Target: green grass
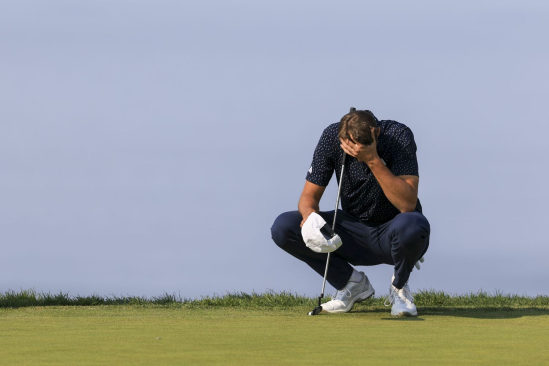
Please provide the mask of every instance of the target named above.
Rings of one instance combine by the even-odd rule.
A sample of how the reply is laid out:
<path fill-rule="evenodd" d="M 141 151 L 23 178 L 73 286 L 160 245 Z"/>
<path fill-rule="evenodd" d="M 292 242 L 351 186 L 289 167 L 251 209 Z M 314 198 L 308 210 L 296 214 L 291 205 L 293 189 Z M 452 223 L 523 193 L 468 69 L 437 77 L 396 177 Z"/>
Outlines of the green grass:
<path fill-rule="evenodd" d="M 415 318 L 392 318 L 381 297 L 358 305 L 348 314 L 309 316 L 305 314 L 315 306 L 315 299 L 288 293 L 243 294 L 235 293 L 198 299 L 186 299 L 171 294 L 153 298 L 52 295 L 29 291 L 9 292 L 0 294 L 0 365 L 96 365 L 109 364 L 132 365 L 168 365 L 173 364 L 274 365 L 289 364 L 322 365 L 342 363 L 352 365 L 439 364 L 549 364 L 549 353 L 546 346 L 549 335 L 549 300 L 547 296 L 529 297 L 513 295 L 478 293 L 458 296 L 432 291 L 423 291 L 416 294 L 419 316 Z"/>
<path fill-rule="evenodd" d="M 307 316 L 308 307 L 297 307 L 272 309 L 225 307 L 187 308 L 164 306 L 133 306 L 49 307 L 0 309 L 0 364 L 11 365 L 109 364 L 132 365 L 185 364 L 264 365 L 299 364 L 309 365 L 346 364 L 407 364 L 543 364 L 549 362 L 546 345 L 549 334 L 549 312 L 540 310 L 509 310 L 505 311 L 459 310 L 421 311 L 417 318 L 410 319 L 392 318 L 387 311 L 371 310 L 359 307 L 349 314 L 333 315 Z"/>

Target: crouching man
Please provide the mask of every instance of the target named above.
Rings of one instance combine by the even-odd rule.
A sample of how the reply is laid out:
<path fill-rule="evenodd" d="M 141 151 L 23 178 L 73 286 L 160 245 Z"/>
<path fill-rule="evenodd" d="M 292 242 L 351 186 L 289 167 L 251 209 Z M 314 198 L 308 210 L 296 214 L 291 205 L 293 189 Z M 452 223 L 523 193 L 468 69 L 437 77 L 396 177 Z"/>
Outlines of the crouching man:
<path fill-rule="evenodd" d="M 366 275 L 350 266 L 367 266 L 386 264 L 394 266 L 394 274 L 391 280 L 389 301 L 392 305 L 391 314 L 395 316 L 417 316 L 417 310 L 407 282 L 415 264 L 426 252 L 429 244 L 430 224 L 422 213 L 422 208 L 417 196 L 419 179 L 415 140 L 411 130 L 403 124 L 390 120 L 379 120 L 369 111 L 357 111 L 345 115 L 339 123 L 332 124 L 325 129 L 315 150 L 311 167 L 308 171 L 304 188 L 298 204 L 298 211 L 292 211 L 281 214 L 275 221 L 271 229 L 273 240 L 280 248 L 307 264 L 320 275 L 324 275 L 327 255 L 311 251 L 304 243 L 301 228 L 312 213 L 316 213 L 329 223 L 333 221 L 334 211 L 319 212 L 319 202 L 334 172 L 339 183 L 343 154 L 347 154 L 341 189 L 341 200 L 342 210 L 338 210 L 335 231 L 344 243 L 332 253 L 328 269 L 327 281 L 337 290 L 330 301 L 322 305 L 322 312 L 337 313 L 350 311 L 355 302 L 362 301 L 374 295 L 374 290 Z"/>

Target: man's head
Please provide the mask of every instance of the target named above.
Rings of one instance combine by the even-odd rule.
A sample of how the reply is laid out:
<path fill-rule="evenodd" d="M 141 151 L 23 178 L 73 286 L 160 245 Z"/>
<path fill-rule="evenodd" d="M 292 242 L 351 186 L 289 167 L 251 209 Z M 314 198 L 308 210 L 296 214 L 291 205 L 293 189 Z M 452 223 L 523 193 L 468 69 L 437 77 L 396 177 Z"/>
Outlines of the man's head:
<path fill-rule="evenodd" d="M 342 117 L 338 127 L 338 138 L 345 140 L 353 140 L 364 145 L 369 145 L 373 142 L 371 128 L 377 128 L 377 119 L 370 110 L 357 110 L 352 112 L 351 112 Z M 379 133 L 379 130 L 376 131 L 376 137 Z"/>

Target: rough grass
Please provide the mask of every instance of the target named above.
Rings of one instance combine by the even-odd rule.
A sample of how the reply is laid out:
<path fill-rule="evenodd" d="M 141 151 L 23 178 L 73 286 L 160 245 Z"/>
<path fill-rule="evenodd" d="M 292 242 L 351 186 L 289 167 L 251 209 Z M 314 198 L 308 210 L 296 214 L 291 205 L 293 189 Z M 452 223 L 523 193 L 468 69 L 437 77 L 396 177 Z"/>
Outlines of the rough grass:
<path fill-rule="evenodd" d="M 303 307 L 312 307 L 316 305 L 317 299 L 288 292 L 280 292 L 268 291 L 264 293 L 254 293 L 235 292 L 222 295 L 206 296 L 199 299 L 193 299 L 185 298 L 179 295 L 166 293 L 157 297 L 119 296 L 114 295 L 108 296 L 93 295 L 89 296 L 73 296 L 62 292 L 58 294 L 42 293 L 31 289 L 17 291 L 9 290 L 4 293 L 0 293 L 0 308 L 11 308 L 53 306 L 88 306 L 111 305 L 141 305 L 187 307 L 191 308 L 198 307 L 270 307 L 280 308 Z M 549 296 L 541 295 L 534 297 L 522 296 L 515 294 L 494 293 L 480 292 L 461 295 L 445 293 L 441 291 L 427 290 L 422 290 L 414 294 L 416 306 L 423 309 L 447 308 L 500 309 L 549 309 Z M 385 297 L 376 297 L 358 306 L 370 309 L 383 309 Z"/>

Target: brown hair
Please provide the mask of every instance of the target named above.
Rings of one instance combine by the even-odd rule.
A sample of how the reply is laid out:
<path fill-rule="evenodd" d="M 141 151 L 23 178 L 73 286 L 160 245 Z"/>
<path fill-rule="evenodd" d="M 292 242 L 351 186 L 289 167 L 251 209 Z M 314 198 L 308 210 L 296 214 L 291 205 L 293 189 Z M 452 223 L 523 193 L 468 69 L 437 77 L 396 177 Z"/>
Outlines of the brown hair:
<path fill-rule="evenodd" d="M 338 127 L 338 137 L 344 140 L 351 139 L 351 135 L 356 142 L 365 145 L 369 145 L 373 142 L 371 130 L 372 127 L 377 127 L 377 119 L 370 110 L 357 110 L 352 112 L 351 112 L 342 117 Z"/>

